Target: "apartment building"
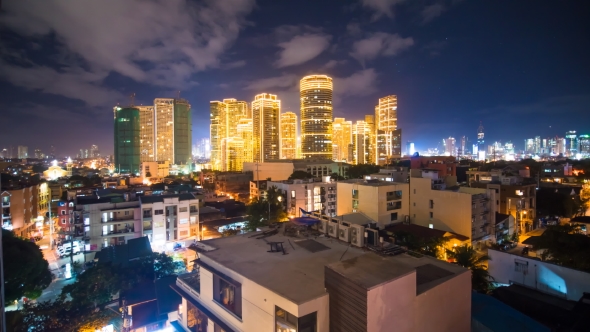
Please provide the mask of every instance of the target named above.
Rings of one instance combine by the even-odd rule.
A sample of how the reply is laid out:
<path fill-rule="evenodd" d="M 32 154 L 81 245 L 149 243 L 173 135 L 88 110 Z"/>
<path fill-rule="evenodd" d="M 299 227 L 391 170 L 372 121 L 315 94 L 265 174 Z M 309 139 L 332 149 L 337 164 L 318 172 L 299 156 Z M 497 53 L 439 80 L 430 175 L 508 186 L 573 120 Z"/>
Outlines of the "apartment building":
<path fill-rule="evenodd" d="M 35 223 L 39 215 L 39 185 L 32 185 L 15 188 L 4 188 L 0 190 L 0 194 L 2 199 L 2 226 L 4 229 L 13 230 L 17 236 L 28 237 L 30 232 L 34 231 Z"/>
<path fill-rule="evenodd" d="M 349 164 L 342 162 L 337 162 L 325 159 L 295 159 L 291 160 L 285 159 L 280 160 L 275 160 L 262 163 L 254 163 L 244 162 L 243 172 L 253 172 L 254 180 L 261 179 L 265 179 L 270 178 L 275 181 L 287 180 L 294 171 L 303 171 L 309 173 L 314 177 L 330 176 L 334 173 L 344 176 L 347 175 Z"/>
<path fill-rule="evenodd" d="M 306 239 L 290 238 L 280 234 L 265 237 L 265 242 L 248 234 L 210 240 L 197 243 L 200 258 L 196 259 L 194 272 L 179 276 L 172 288 L 182 296 L 182 303 L 179 307 L 177 324 L 189 331 L 330 331 L 470 331 L 471 272 L 461 267 L 428 257 L 415 257 L 404 254 L 393 256 L 379 256 L 328 238 Z M 272 250 L 273 244 L 292 242 L 293 247 L 284 245 L 285 252 Z M 441 307 L 454 308 L 441 311 Z"/>
<path fill-rule="evenodd" d="M 87 251 L 95 251 L 108 246 L 124 244 L 130 239 L 147 236 L 154 250 L 159 251 L 165 250 L 166 243 L 187 239 L 192 236 L 198 236 L 199 213 L 199 198 L 189 193 L 180 194 L 143 196 L 136 198 L 127 196 L 126 199 L 105 197 L 101 198 L 78 198 L 73 218 L 74 224 L 77 219 L 84 228 L 83 234 L 76 233 L 76 236 L 84 236 Z"/>
<path fill-rule="evenodd" d="M 410 173 L 409 168 L 405 167 L 389 167 L 380 169 L 378 173 L 375 173 L 365 176 L 366 180 L 376 179 L 378 180 L 392 182 L 409 183 Z"/>
<path fill-rule="evenodd" d="M 275 187 L 282 192 L 283 201 L 285 205 L 286 212 L 292 217 L 296 216 L 300 216 L 300 209 L 307 211 L 314 211 L 332 217 L 336 217 L 337 193 L 336 183 L 331 181 L 329 177 L 324 177 L 321 179 L 298 180 L 272 181 L 268 181 L 268 187 Z"/>
<path fill-rule="evenodd" d="M 496 196 L 493 189 L 462 187 L 456 186 L 456 177 L 441 177 L 438 170 L 423 169 L 420 173 L 413 172 L 410 182 L 411 191 L 410 196 L 410 222 L 418 225 L 440 230 L 451 232 L 468 237 L 473 244 L 486 241 L 491 242 L 495 240 L 493 234 L 494 233 L 496 205 L 495 206 Z"/>
<path fill-rule="evenodd" d="M 410 215 L 409 205 L 409 183 L 402 183 L 388 182 L 377 180 L 373 180 L 351 179 L 337 182 L 337 215 L 342 215 L 354 212 L 362 212 L 370 218 L 378 223 L 379 227 L 398 222 L 407 221 Z"/>

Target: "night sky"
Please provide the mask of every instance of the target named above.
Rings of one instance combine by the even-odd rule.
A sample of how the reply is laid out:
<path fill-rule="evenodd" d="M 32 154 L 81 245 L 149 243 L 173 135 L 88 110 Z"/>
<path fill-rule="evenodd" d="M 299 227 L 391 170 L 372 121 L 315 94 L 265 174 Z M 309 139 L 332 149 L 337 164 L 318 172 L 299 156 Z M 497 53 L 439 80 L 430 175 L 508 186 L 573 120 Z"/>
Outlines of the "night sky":
<path fill-rule="evenodd" d="M 3 0 L 0 16 L 0 110 L 0 148 L 23 145 L 48 151 L 50 144 L 54 144 L 58 155 L 75 155 L 79 149 L 96 143 L 103 154 L 113 152 L 113 106 L 130 104 L 129 94 L 136 93 L 136 104 L 150 104 L 155 97 L 182 97 L 188 99 L 193 109 L 193 141 L 209 136 L 209 101 L 232 97 L 251 102 L 255 94 L 265 92 L 277 94 L 282 101 L 282 111 L 293 111 L 299 115 L 298 82 L 305 75 L 314 73 L 331 75 L 334 79 L 334 116 L 355 121 L 373 113 L 377 98 L 392 94 L 398 95 L 398 117 L 404 141 L 414 141 L 418 150 L 436 146 L 444 137 L 465 135 L 474 141 L 480 120 L 485 127 L 486 142 L 512 140 L 520 149 L 526 137 L 564 135 L 568 129 L 590 134 L 590 1 L 521 1 L 319 0 L 222 0 L 200 1 L 166 0 L 155 1 L 129 0 L 74 1 L 68 0 Z"/>

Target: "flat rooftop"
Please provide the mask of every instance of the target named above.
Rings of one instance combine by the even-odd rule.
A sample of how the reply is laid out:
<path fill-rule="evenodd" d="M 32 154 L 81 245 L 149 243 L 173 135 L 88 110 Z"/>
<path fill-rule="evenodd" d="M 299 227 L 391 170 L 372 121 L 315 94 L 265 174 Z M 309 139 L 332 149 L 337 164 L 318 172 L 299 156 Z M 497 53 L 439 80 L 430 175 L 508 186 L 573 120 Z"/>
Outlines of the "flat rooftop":
<path fill-rule="evenodd" d="M 402 185 L 407 185 L 407 183 L 405 182 L 401 182 L 383 181 L 375 179 L 370 180 L 358 179 L 350 179 L 346 180 L 338 181 L 338 183 L 348 183 L 361 185 L 366 186 L 380 187 L 381 186 Z"/>
<path fill-rule="evenodd" d="M 443 282 L 459 274 L 469 272 L 464 268 L 425 256 L 418 258 L 406 254 L 384 257 L 344 243 L 332 238 L 324 237 L 302 239 L 283 236 L 280 228 L 279 233 L 259 240 L 252 235 L 261 235 L 261 232 L 245 234 L 209 240 L 197 243 L 201 257 L 206 261 L 210 259 L 252 281 L 295 303 L 300 304 L 326 295 L 324 276 L 326 266 L 356 283 L 368 289 L 396 279 L 416 270 L 418 294 Z M 287 255 L 280 252 L 268 252 L 271 246 L 266 242 L 282 242 Z"/>

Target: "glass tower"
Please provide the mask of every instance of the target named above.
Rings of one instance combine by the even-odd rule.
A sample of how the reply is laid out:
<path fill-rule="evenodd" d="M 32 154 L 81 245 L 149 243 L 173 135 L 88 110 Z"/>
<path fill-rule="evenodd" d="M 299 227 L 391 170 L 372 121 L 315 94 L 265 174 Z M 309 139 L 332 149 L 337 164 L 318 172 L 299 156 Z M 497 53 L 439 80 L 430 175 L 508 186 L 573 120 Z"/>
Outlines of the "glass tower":
<path fill-rule="evenodd" d="M 138 108 L 132 107 L 114 107 L 114 159 L 116 172 L 121 173 L 128 173 L 135 174 L 139 173 L 140 157 L 140 112 Z"/>

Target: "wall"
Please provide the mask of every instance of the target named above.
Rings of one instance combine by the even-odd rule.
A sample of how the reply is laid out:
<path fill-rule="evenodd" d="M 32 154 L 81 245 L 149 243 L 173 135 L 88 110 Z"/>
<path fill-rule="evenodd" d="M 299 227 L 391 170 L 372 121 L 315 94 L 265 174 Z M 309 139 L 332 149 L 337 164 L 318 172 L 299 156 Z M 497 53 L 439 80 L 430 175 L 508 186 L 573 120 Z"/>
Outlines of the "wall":
<path fill-rule="evenodd" d="M 427 178 L 411 178 L 411 191 L 410 195 L 411 199 L 410 204 L 411 222 L 421 226 L 427 227 L 431 224 L 436 229 L 452 232 L 472 238 L 472 196 L 467 193 L 461 193 L 449 191 L 431 190 L 431 180 Z M 430 200 L 433 200 L 434 206 L 430 209 Z M 433 212 L 433 219 L 430 218 L 430 212 Z"/>
<path fill-rule="evenodd" d="M 270 178 L 274 181 L 278 181 L 287 180 L 293 172 L 294 168 L 293 163 L 289 162 L 271 163 L 263 163 L 245 162 L 244 164 L 243 171 L 245 172 L 249 171 L 253 172 L 253 180 L 255 181 L 259 179 L 264 180 Z"/>
<path fill-rule="evenodd" d="M 527 286 L 538 290 L 547 293 L 574 301 L 578 301 L 584 292 L 590 292 L 590 273 L 576 270 L 522 256 L 489 249 L 488 254 L 491 259 L 488 263 L 488 270 L 490 274 L 494 278 L 496 282 L 507 284 L 513 282 Z M 517 271 L 516 262 L 523 263 L 526 267 L 525 273 L 522 271 Z"/>
<path fill-rule="evenodd" d="M 412 304 L 416 298 L 416 272 L 415 270 L 410 273 L 381 286 L 369 290 L 367 296 L 367 320 L 368 326 L 367 331 L 373 332 L 384 331 L 417 331 L 415 328 L 414 316 L 418 313 Z"/>
<path fill-rule="evenodd" d="M 6 191 L 10 194 L 10 207 L 11 221 L 15 234 L 25 237 L 28 237 L 30 232 L 35 224 L 36 219 L 38 215 L 38 186 L 34 185 L 26 188 Z"/>
<path fill-rule="evenodd" d="M 471 271 L 466 271 L 418 295 L 413 305 L 414 315 L 414 329 L 411 331 L 444 331 L 469 332 L 471 321 Z"/>

